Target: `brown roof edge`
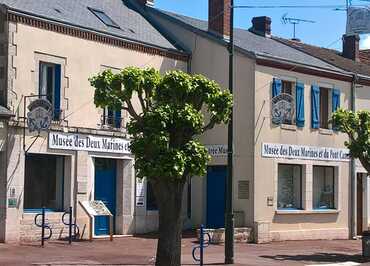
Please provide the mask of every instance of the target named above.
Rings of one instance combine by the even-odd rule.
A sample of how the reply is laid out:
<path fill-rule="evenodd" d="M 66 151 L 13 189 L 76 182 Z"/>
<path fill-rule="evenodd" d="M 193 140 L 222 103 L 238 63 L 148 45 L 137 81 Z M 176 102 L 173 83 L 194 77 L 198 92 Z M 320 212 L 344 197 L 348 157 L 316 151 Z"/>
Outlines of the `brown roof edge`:
<path fill-rule="evenodd" d="M 310 75 L 317 76 L 327 78 L 343 81 L 352 82 L 353 78 L 353 77 L 347 75 L 343 75 L 338 73 L 324 71 L 322 70 L 309 68 L 307 67 L 289 64 L 287 63 L 274 61 L 272 60 L 257 58 L 256 60 L 256 64 L 269 67 L 292 71 L 295 72 Z M 360 78 L 358 83 L 362 85 L 365 85 L 370 86 L 370 79 L 368 79 Z"/>
<path fill-rule="evenodd" d="M 287 70 L 299 73 L 317 76 L 334 79 L 343 81 L 347 81 L 351 82 L 352 80 L 351 76 L 346 75 L 342 75 L 338 73 L 324 71 L 322 70 L 310 68 L 303 66 L 289 64 L 287 63 L 274 61 L 272 60 L 257 58 L 256 61 L 257 64 L 260 65 Z"/>
<path fill-rule="evenodd" d="M 348 72 L 353 75 L 355 74 L 364 76 L 369 78 L 361 78 L 361 83 L 368 83 L 367 79 L 370 79 L 370 65 L 365 64 L 361 62 L 355 62 L 342 56 L 334 50 L 327 48 L 320 47 L 300 42 L 296 42 L 291 40 L 286 39 L 277 37 L 274 37 L 275 40 L 307 54 L 317 58 L 331 65 L 344 70 Z"/>
<path fill-rule="evenodd" d="M 151 46 L 147 44 L 138 42 L 126 40 L 118 37 L 110 36 L 106 34 L 90 31 L 87 29 L 65 25 L 60 23 L 53 22 L 13 12 L 9 10 L 8 15 L 8 20 L 10 21 L 19 23 L 46 30 L 55 32 L 79 38 L 106 44 L 114 46 L 132 50 L 149 54 L 153 55 L 157 55 L 169 58 L 186 62 L 189 61 L 190 56 L 187 54 L 179 51 L 163 49 L 159 47 Z"/>

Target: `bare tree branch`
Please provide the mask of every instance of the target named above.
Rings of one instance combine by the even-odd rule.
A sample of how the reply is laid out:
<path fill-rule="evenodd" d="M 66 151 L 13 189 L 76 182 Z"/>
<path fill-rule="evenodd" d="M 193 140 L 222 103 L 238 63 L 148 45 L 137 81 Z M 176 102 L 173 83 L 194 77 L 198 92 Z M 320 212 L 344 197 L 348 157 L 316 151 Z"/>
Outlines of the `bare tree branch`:
<path fill-rule="evenodd" d="M 140 121 L 141 119 L 141 118 L 136 112 L 130 100 L 127 100 L 126 102 L 127 106 L 127 110 L 129 113 L 135 120 Z"/>
<path fill-rule="evenodd" d="M 138 97 L 143 111 L 146 110 L 147 110 L 147 105 L 146 105 L 142 96 L 139 92 L 138 95 Z"/>
<path fill-rule="evenodd" d="M 204 127 L 203 126 L 202 132 L 204 132 L 213 128 L 216 124 L 216 122 L 214 118 L 211 118 L 208 124 Z"/>

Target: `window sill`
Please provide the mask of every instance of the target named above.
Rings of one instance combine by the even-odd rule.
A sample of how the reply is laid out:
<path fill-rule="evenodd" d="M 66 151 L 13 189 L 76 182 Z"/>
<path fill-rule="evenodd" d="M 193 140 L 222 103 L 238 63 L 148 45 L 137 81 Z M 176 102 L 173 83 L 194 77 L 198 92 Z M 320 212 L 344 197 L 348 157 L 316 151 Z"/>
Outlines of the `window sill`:
<path fill-rule="evenodd" d="M 332 129 L 328 129 L 320 128 L 319 131 L 320 134 L 325 135 L 333 135 L 333 130 Z"/>
<path fill-rule="evenodd" d="M 297 126 L 295 125 L 286 124 L 282 124 L 280 125 L 281 129 L 285 130 L 294 131 L 298 130 L 297 129 Z"/>
<path fill-rule="evenodd" d="M 324 209 L 322 210 L 276 210 L 275 213 L 278 214 L 286 215 L 299 214 L 338 214 L 340 211 L 336 209 Z"/>
<path fill-rule="evenodd" d="M 45 212 L 48 219 L 60 219 L 61 217 L 65 212 L 63 211 L 47 211 Z M 33 220 L 36 214 L 41 214 L 41 210 L 40 212 L 34 211 L 28 211 L 24 210 L 23 213 L 23 219 L 28 220 Z"/>

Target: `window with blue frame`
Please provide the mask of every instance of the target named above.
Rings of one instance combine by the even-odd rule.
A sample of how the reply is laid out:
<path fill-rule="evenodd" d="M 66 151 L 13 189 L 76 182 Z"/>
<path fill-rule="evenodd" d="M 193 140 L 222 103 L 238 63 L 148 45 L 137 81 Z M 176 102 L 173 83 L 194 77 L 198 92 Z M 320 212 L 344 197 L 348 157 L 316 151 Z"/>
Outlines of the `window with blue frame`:
<path fill-rule="evenodd" d="M 53 120 L 60 120 L 61 116 L 61 64 L 55 64 L 44 62 L 40 62 L 39 79 L 39 93 L 40 97 L 47 99 L 52 105 L 54 111 Z"/>
<path fill-rule="evenodd" d="M 341 94 L 340 89 L 336 88 L 329 88 L 321 87 L 317 85 L 312 85 L 311 90 L 311 124 L 312 128 L 317 129 L 321 128 L 326 129 L 335 129 L 335 125 L 331 125 L 330 122 L 331 114 L 337 110 L 340 106 L 341 98 Z"/>
<path fill-rule="evenodd" d="M 25 171 L 24 194 L 24 207 L 25 211 L 38 211 L 43 207 L 50 211 L 63 211 L 64 191 L 64 171 L 65 163 L 64 156 L 60 156 L 45 154 L 27 154 L 25 160 Z"/>
<path fill-rule="evenodd" d="M 313 209 L 335 209 L 335 196 L 334 192 L 335 190 L 335 186 L 334 167 L 328 166 L 314 166 L 313 169 Z"/>
<path fill-rule="evenodd" d="M 283 124 L 294 124 L 298 127 L 304 127 L 305 121 L 305 117 L 304 112 L 305 114 L 304 103 L 304 84 L 298 81 L 284 80 L 279 79 L 274 77 L 272 85 L 272 98 L 276 97 L 282 94 L 291 95 L 290 105 L 285 101 L 281 101 L 279 104 L 280 108 L 279 112 L 283 112 L 284 116 L 283 121 L 280 122 Z"/>
<path fill-rule="evenodd" d="M 278 188 L 277 209 L 283 209 L 290 210 L 302 209 L 302 165 L 278 164 Z"/>
<path fill-rule="evenodd" d="M 116 128 L 122 128 L 123 126 L 122 111 L 120 110 L 114 110 L 108 107 L 103 109 L 103 115 L 102 124 L 108 126 Z"/>
<path fill-rule="evenodd" d="M 146 209 L 149 210 L 158 210 L 158 208 L 154 193 L 153 188 L 150 182 L 147 181 L 146 198 Z"/>

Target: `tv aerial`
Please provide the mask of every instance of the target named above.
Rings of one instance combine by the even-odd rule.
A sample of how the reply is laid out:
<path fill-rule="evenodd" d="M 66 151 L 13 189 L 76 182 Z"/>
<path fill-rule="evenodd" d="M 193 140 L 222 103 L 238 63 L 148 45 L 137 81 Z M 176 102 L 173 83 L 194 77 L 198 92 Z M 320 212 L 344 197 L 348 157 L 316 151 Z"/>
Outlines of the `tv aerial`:
<path fill-rule="evenodd" d="M 293 40 L 299 40 L 296 37 L 296 26 L 301 23 L 316 23 L 316 21 L 302 19 L 290 17 L 288 17 L 288 13 L 286 13 L 282 16 L 281 20 L 282 24 L 292 24 L 293 26 Z"/>

